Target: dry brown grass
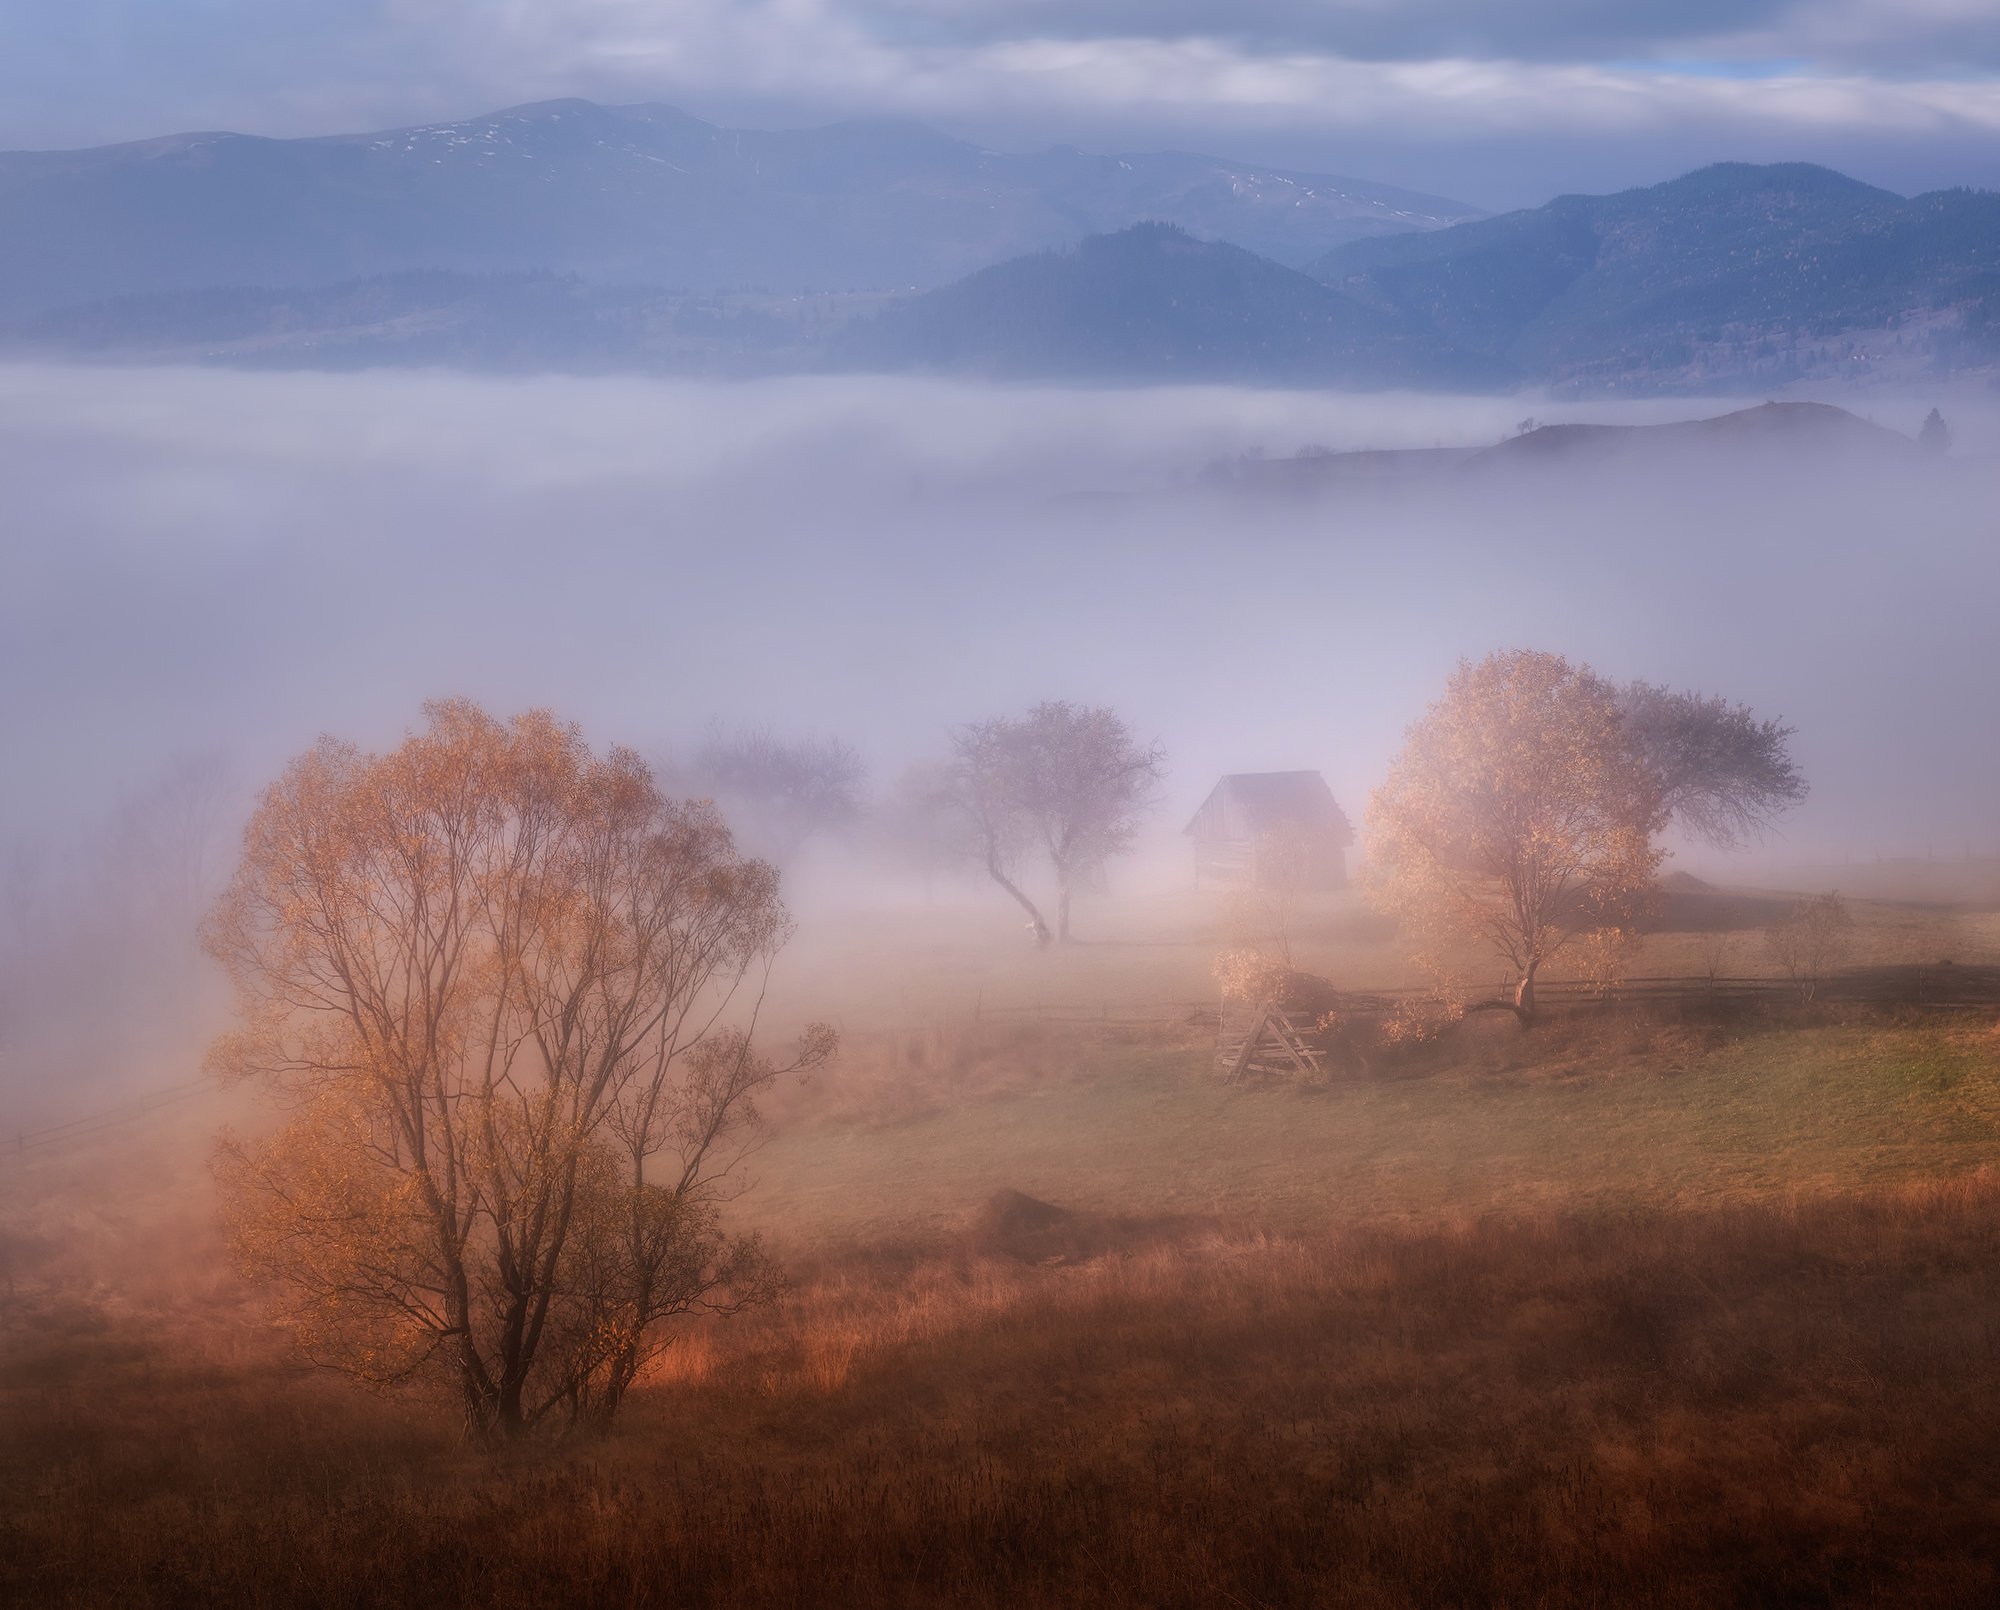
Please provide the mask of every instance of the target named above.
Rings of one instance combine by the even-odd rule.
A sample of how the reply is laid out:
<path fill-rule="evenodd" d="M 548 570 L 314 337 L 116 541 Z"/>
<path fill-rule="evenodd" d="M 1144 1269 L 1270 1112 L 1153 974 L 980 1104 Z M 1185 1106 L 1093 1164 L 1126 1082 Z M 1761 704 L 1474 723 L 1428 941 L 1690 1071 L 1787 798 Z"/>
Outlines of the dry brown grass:
<path fill-rule="evenodd" d="M 202 1164 L 223 1109 L 198 1105 L 0 1171 L 0 1603 L 42 1606 L 657 1605 L 1962 1605 L 2000 1597 L 2000 1172 L 2000 1036 L 1988 1021 L 1821 1009 L 1740 1016 L 1582 1012 L 1524 1036 L 1500 1020 L 1376 1077 L 1320 1087 L 1219 1088 L 1209 1037 L 1177 1030 L 1072 1032 L 893 1003 L 854 1012 L 844 1064 L 784 1098 L 736 1218 L 777 1237 L 797 1282 L 782 1308 L 686 1333 L 611 1440 L 486 1458 L 457 1447 L 446 1414 L 367 1396 L 294 1364 L 221 1260 Z M 1207 993 L 1207 939 L 1156 948 L 1140 932 L 1054 960 L 935 946 L 928 964 L 968 1001 L 1058 997 L 1090 1001 Z M 1076 1210 L 1051 1234 L 968 1233 L 967 1213 L 1003 1184 Z M 1373 982 L 1383 941 L 1334 911 L 1311 966 Z M 1922 914 L 1877 913 L 1877 945 L 1921 961 L 1961 934 Z"/>
<path fill-rule="evenodd" d="M 950 1241 L 807 1267 L 793 1302 L 760 1320 L 694 1333 L 612 1441 L 489 1461 L 458 1451 L 433 1424 L 282 1365 L 239 1312 L 105 1316 L 84 1303 L 10 1335 L 0 1391 L 0 1598 L 57 1605 L 660 1604 L 665 1605 L 1972 1604 L 2000 1592 L 2000 1411 L 1989 1377 L 2000 1326 L 2000 1177 L 1939 1186 L 1608 1221 L 1566 1216 L 1289 1237 L 1167 1225 L 1129 1232 L 1052 1266 L 978 1255 Z"/>

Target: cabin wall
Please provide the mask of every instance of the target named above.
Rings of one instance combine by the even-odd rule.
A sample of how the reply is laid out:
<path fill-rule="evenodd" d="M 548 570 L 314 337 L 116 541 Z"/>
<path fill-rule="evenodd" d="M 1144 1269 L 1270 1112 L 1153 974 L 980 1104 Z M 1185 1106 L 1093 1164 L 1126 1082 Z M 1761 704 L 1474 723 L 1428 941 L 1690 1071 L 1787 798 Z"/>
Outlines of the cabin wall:
<path fill-rule="evenodd" d="M 1342 888 L 1346 885 L 1345 847 L 1330 835 L 1314 837 L 1306 846 L 1307 854 L 1305 865 L 1294 873 L 1266 866 L 1264 857 L 1257 853 L 1262 841 L 1253 842 L 1251 863 L 1245 881 L 1253 881 L 1258 888 L 1274 887 L 1286 877 L 1296 875 L 1301 888 L 1312 891 L 1324 891 Z M 1296 851 L 1289 845 L 1287 859 Z"/>
<path fill-rule="evenodd" d="M 1255 847 L 1249 839 L 1197 838 L 1193 847 L 1196 884 L 1215 884 L 1234 887 L 1248 885 L 1254 877 Z"/>
<path fill-rule="evenodd" d="M 1196 836 L 1193 847 L 1196 884 L 1214 884 L 1233 887 L 1272 887 L 1277 880 L 1276 869 L 1267 867 L 1259 853 L 1260 840 L 1247 837 L 1233 838 Z M 1302 885 L 1311 890 L 1333 890 L 1346 886 L 1345 847 L 1331 835 L 1314 842 Z"/>

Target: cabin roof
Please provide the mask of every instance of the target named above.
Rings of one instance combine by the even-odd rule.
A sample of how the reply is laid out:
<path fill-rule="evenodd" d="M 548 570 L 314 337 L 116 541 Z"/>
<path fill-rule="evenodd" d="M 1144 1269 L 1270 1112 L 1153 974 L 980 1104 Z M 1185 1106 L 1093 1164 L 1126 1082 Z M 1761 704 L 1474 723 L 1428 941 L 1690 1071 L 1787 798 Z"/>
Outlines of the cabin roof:
<path fill-rule="evenodd" d="M 1320 772 L 1310 770 L 1223 775 L 1183 831 L 1192 836 L 1205 828 L 1208 838 L 1255 837 L 1282 827 L 1303 826 L 1329 831 L 1343 845 L 1353 842 L 1353 829 Z"/>

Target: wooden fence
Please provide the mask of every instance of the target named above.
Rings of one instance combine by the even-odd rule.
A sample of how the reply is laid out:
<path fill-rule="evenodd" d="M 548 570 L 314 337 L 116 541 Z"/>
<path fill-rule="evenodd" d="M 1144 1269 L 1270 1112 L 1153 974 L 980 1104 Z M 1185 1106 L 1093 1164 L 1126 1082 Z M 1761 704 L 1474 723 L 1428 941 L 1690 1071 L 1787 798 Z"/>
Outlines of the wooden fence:
<path fill-rule="evenodd" d="M 1016 1020 L 1078 1025 L 1137 1026 L 1163 1025 L 1178 1022 L 1213 1022 L 1219 1013 L 1215 999 L 1196 1001 L 1094 1002 L 1047 1002 L 1000 1004 L 986 1003 L 983 999 L 975 1004 L 973 1014 L 976 1021 L 1003 1021 Z"/>
<path fill-rule="evenodd" d="M 1936 964 L 1842 970 L 1819 981 L 1809 993 L 1791 978 L 1689 975 L 1635 977 L 1610 982 L 1574 978 L 1537 980 L 1537 1004 L 1555 1009 L 1608 1002 L 1691 1006 L 1713 1003 L 1780 1003 L 1810 998 L 1819 1002 L 1947 1009 L 2000 1008 L 2000 966 Z M 1220 1010 L 1216 999 L 1201 1001 L 1179 1000 L 1143 1002 L 1077 1001 L 997 1004 L 981 1000 L 972 1012 L 976 1020 L 1022 1020 L 1081 1026 L 1132 1026 L 1215 1023 Z M 1429 990 L 1405 989 L 1339 990 L 1343 1000 L 1381 1003 L 1429 998 Z M 1496 984 L 1484 998 L 1511 999 L 1512 983 Z"/>
<path fill-rule="evenodd" d="M 1820 982 L 1814 996 L 1819 1002 L 1939 1010 L 2000 1009 L 2000 966 L 1937 964 L 1848 969 Z M 1788 977 L 1635 977 L 1611 983 L 1576 979 L 1538 980 L 1538 1003 L 1553 1008 L 1577 1008 L 1605 1002 L 1690 1006 L 1707 1004 L 1799 1001 L 1803 991 Z M 997 1004 L 979 1000 L 971 1013 L 976 1021 L 1018 1021 L 1101 1029 L 1184 1026 L 1219 1030 L 1222 1016 L 1218 1000 L 1209 1000 L 1067 1001 Z M 36 1152 L 137 1120 L 215 1089 L 212 1080 L 199 1078 L 152 1090 L 116 1106 L 62 1123 L 0 1139 L 0 1162 L 23 1159 Z M 1385 1002 L 1423 998 L 1427 992 L 1405 989 L 1339 993 L 1346 999 Z"/>
<path fill-rule="evenodd" d="M 21 1160 L 34 1153 L 130 1123 L 216 1089 L 213 1079 L 203 1077 L 151 1090 L 120 1104 L 55 1125 L 15 1134 L 0 1141 L 0 1162 Z"/>

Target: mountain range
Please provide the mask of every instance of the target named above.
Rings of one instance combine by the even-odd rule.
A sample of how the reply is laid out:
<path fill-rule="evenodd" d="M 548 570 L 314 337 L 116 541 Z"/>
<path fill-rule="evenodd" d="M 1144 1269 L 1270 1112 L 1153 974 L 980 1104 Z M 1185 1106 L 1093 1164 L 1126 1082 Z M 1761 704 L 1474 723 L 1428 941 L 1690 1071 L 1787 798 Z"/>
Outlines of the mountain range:
<path fill-rule="evenodd" d="M 1606 196 L 1567 196 L 1540 207 L 1424 233 L 1347 243 L 1314 262 L 1308 275 L 1155 225 L 987 270 L 955 285 L 894 302 L 847 340 L 872 366 L 1060 376 L 1085 372 L 1148 379 L 1174 375 L 1350 384 L 1532 386 L 1584 394 L 1780 388 L 1801 381 L 1926 378 L 2000 369 L 2000 194 L 1952 189 L 1907 199 L 1814 165 L 1719 164 L 1652 187 Z"/>
<path fill-rule="evenodd" d="M 1475 207 L 1353 179 L 1283 171 L 1184 153 L 1093 155 L 1065 146 L 1027 155 L 992 152 L 908 122 L 865 121 L 787 132 L 725 129 L 661 105 L 612 106 L 565 99 L 476 118 L 379 133 L 292 140 L 206 132 L 87 150 L 0 153 L 0 318 L 21 318 L 87 299 L 224 286 L 303 287 L 416 271 L 499 274 L 576 272 L 590 280 L 700 291 L 755 289 L 790 292 L 931 287 L 1007 258 L 1150 220 L 1166 220 L 1297 266 L 1353 239 L 1439 227 L 1481 216 Z"/>
<path fill-rule="evenodd" d="M 2000 337 L 2000 194 L 1959 189 L 1903 198 L 1819 166 L 1714 165 L 1666 183 L 1607 196 L 1564 196 L 1543 207 L 1461 224 L 1430 239 L 1347 243 L 1311 265 L 1313 274 L 1371 307 L 1416 321 L 1469 360 L 1484 359 L 1540 384 L 1583 390 L 1694 388 L 1715 382 L 1777 384 L 1808 377 L 1991 366 Z"/>
<path fill-rule="evenodd" d="M 1905 198 L 1815 166 L 1721 164 L 1651 187 L 1449 223 L 1447 202 L 1400 210 L 1352 181 L 1312 181 L 1193 158 L 1002 157 L 904 125 L 845 125 L 800 136 L 727 133 L 666 110 L 555 103 L 482 120 L 354 141 L 165 142 L 168 179 L 134 179 L 143 147 L 71 155 L 90 173 L 69 210 L 68 302 L 0 320 L 0 344 L 45 355 L 322 366 L 410 364 L 740 374 L 838 369 L 1080 380 L 1547 389 L 1582 394 L 1781 390 L 1794 383 L 2000 374 L 2000 195 L 1958 189 Z M 158 231 L 162 243 L 141 261 L 105 260 L 128 280 L 185 281 L 88 299 L 80 218 L 108 233 Z M 54 247 L 0 261 L 0 298 L 55 297 Z M 892 263 L 918 287 L 801 291 L 800 277 L 856 286 Z M 169 222 L 160 197 L 198 190 L 207 202 Z M 25 193 L 0 157 L 0 216 Z M 736 282 L 751 261 L 782 283 L 758 289 Z M 282 206 L 269 194 L 276 166 L 294 174 Z M 115 204 L 117 175 L 151 200 Z M 223 172 L 247 165 L 266 177 L 237 184 Z M 45 169 L 37 207 L 62 191 Z"/>

